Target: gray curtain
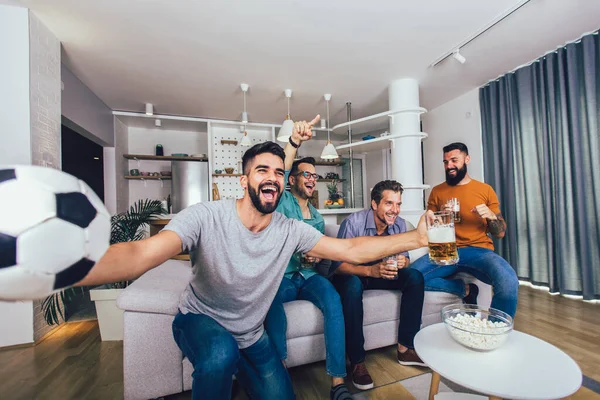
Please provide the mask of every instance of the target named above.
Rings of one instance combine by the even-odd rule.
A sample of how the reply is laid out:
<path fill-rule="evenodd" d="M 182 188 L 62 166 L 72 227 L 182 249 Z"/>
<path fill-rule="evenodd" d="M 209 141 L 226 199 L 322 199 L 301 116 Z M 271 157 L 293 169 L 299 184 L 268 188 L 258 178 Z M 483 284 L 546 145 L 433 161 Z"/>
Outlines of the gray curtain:
<path fill-rule="evenodd" d="M 521 279 L 549 287 L 551 291 L 567 294 L 582 294 L 585 299 L 600 299 L 600 144 L 599 133 L 600 111 L 600 40 L 597 32 L 539 59 L 531 65 L 504 76 L 480 89 L 485 180 L 497 191 L 508 227 L 506 237 L 495 242 L 497 251 L 513 266 Z"/>

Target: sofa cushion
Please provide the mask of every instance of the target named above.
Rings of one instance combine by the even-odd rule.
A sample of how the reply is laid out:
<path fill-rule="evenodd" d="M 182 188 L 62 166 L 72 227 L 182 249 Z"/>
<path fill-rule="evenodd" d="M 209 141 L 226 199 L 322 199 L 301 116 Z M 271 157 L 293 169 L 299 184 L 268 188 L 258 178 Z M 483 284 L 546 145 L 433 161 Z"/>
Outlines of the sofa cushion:
<path fill-rule="evenodd" d="M 121 294 L 117 300 L 117 306 L 123 310 L 130 311 L 176 315 L 178 311 L 178 307 L 180 296 L 189 282 L 192 276 L 190 261 L 168 260 L 167 262 L 147 272 L 135 281 L 125 290 Z"/>

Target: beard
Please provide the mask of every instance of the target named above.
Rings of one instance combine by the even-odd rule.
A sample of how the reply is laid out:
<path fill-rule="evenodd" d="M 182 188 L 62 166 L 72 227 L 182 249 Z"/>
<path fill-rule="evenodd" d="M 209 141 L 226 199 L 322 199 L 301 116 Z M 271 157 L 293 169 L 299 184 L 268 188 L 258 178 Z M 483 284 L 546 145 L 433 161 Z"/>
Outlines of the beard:
<path fill-rule="evenodd" d="M 297 181 L 296 181 L 292 187 L 292 189 L 293 193 L 298 194 L 299 197 L 303 199 L 307 199 L 311 198 L 312 194 L 312 192 L 310 196 L 307 192 L 307 189 Z"/>
<path fill-rule="evenodd" d="M 446 179 L 446 183 L 451 186 L 455 186 L 463 180 L 467 173 L 467 164 L 465 163 L 462 168 L 459 169 L 455 168 L 451 168 L 446 170 L 445 173 Z M 456 171 L 456 175 L 454 177 L 449 174 L 450 171 Z"/>
<path fill-rule="evenodd" d="M 274 212 L 278 205 L 282 194 L 281 189 L 278 183 L 271 183 L 267 182 L 259 185 L 258 190 L 254 189 L 251 185 L 248 185 L 248 190 L 250 198 L 254 206 L 260 213 L 265 214 L 270 214 Z M 263 204 L 260 198 L 260 192 L 261 188 L 268 185 L 272 185 L 277 187 L 277 194 L 274 202 Z"/>

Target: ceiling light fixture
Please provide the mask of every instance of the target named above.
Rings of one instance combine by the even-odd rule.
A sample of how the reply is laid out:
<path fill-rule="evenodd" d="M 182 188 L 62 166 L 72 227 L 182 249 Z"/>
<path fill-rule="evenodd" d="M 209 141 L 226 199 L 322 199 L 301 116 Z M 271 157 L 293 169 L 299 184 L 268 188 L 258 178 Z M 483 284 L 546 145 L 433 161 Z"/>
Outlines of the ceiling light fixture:
<path fill-rule="evenodd" d="M 153 105 L 150 103 L 146 103 L 145 106 L 145 111 L 146 115 L 153 115 Z"/>
<path fill-rule="evenodd" d="M 248 115 L 246 109 L 246 94 L 249 88 L 248 84 L 243 83 L 241 84 L 240 85 L 241 89 L 243 92 L 243 104 L 242 121 L 240 121 L 244 124 L 248 124 Z"/>
<path fill-rule="evenodd" d="M 532 0 L 518 0 L 515 4 L 496 17 L 480 29 L 456 45 L 449 51 L 447 51 L 430 64 L 430 67 L 434 67 L 443 61 L 447 58 L 452 56 L 462 63 L 466 61 L 460 61 L 455 55 L 459 49 L 464 48 L 464 46 L 470 43 L 508 17 L 530 2 Z M 463 59 L 462 55 L 458 55 Z"/>
<path fill-rule="evenodd" d="M 252 144 L 252 142 L 248 135 L 246 130 L 246 126 L 244 125 L 245 126 L 240 126 L 240 132 L 243 132 L 243 136 L 240 142 L 240 146 L 247 147 L 251 146 Z"/>
<path fill-rule="evenodd" d="M 292 89 L 285 89 L 285 95 L 287 99 L 288 112 L 287 113 L 286 118 L 283 123 L 278 133 L 277 140 L 283 142 L 287 142 L 292 134 L 294 123 L 291 117 L 290 110 L 290 100 L 292 93 Z"/>
<path fill-rule="evenodd" d="M 327 143 L 322 152 L 321 157 L 323 159 L 335 159 L 340 158 L 336 150 L 334 145 L 331 143 L 330 138 L 329 122 L 330 118 L 329 113 L 329 102 L 331 98 L 331 94 L 325 94 L 324 96 L 327 106 L 327 132 L 328 136 Z"/>
<path fill-rule="evenodd" d="M 457 49 L 453 54 L 453 58 L 459 62 L 459 63 L 463 64 L 466 62 L 466 58 L 462 55 L 460 53 L 460 49 Z"/>
<path fill-rule="evenodd" d="M 161 127 L 162 125 L 162 123 L 160 119 L 156 119 L 155 122 L 155 126 L 157 127 Z"/>

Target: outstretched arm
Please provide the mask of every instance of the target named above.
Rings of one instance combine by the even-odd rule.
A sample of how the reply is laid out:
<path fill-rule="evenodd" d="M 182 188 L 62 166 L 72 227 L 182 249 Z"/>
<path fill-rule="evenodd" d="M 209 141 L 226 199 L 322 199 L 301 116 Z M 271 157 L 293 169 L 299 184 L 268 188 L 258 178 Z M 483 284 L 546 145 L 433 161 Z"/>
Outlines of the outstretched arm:
<path fill-rule="evenodd" d="M 340 239 L 323 236 L 308 254 L 315 257 L 332 259 L 352 264 L 358 265 L 382 258 L 388 255 L 401 253 L 428 245 L 426 229 L 425 218 L 429 218 L 433 219 L 433 213 L 429 211 L 422 216 L 416 229 L 405 233 L 382 237 L 356 237 L 348 239 Z"/>
<path fill-rule="evenodd" d="M 182 249 L 182 242 L 178 235 L 171 231 L 163 231 L 149 238 L 139 241 L 113 244 L 105 254 L 94 266 L 85 278 L 76 284 L 76 286 L 91 286 L 134 279 L 142 275 L 149 270 L 161 264 L 170 258 L 180 253 Z"/>

